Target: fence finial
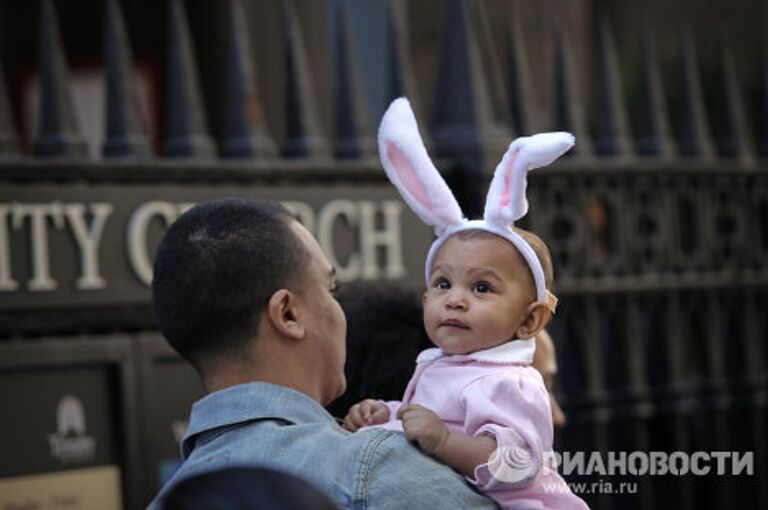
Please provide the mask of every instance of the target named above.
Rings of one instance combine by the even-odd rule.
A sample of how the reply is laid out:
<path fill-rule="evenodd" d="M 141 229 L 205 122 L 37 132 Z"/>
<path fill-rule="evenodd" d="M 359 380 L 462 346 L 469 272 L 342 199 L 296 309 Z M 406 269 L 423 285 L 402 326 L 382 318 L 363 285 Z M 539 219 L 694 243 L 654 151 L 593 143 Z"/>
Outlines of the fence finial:
<path fill-rule="evenodd" d="M 498 117 L 506 113 L 506 107 L 500 107 L 501 94 L 494 94 L 489 85 L 489 75 L 499 76 L 491 67 L 496 64 L 492 47 L 483 45 L 484 41 L 481 36 L 484 11 L 481 3 L 458 0 L 448 0 L 442 3 L 442 25 L 439 46 L 439 65 L 434 87 L 435 93 L 431 132 L 435 156 L 450 158 L 457 166 L 466 191 L 460 199 L 465 212 L 471 216 L 479 214 L 484 187 L 481 185 L 484 163 L 498 161 L 509 143 L 511 137 L 508 129 Z M 501 78 L 493 85 L 501 86 Z"/>
<path fill-rule="evenodd" d="M 578 143 L 570 153 L 583 158 L 591 156 L 592 141 L 587 128 L 583 110 L 581 92 L 578 86 L 579 81 L 575 75 L 573 59 L 570 51 L 571 47 L 567 30 L 561 19 L 556 19 L 554 26 L 554 74 L 553 129 L 569 131 L 575 135 Z"/>
<path fill-rule="evenodd" d="M 7 88 L 5 82 L 5 75 L 2 63 L 0 63 L 0 158 L 14 157 L 20 155 L 20 148 L 18 136 L 12 114 L 11 104 L 7 96 Z"/>
<path fill-rule="evenodd" d="M 730 40 L 723 34 L 720 45 L 720 63 L 721 93 L 720 114 L 718 118 L 719 133 L 717 142 L 719 156 L 727 158 L 735 158 L 743 165 L 751 167 L 754 163 L 754 146 L 752 140 L 752 133 L 748 126 L 744 104 L 744 98 L 737 72 Z"/>
<path fill-rule="evenodd" d="M 301 29 L 293 0 L 283 0 L 281 4 L 284 30 L 286 59 L 285 78 L 286 83 L 285 90 L 286 111 L 285 124 L 286 134 L 282 152 L 285 157 L 300 157 L 329 158 L 329 149 L 328 142 L 321 129 L 317 109 L 317 100 Z"/>
<path fill-rule="evenodd" d="M 104 58 L 106 73 L 106 90 L 105 141 L 102 148 L 102 154 L 107 158 L 138 156 L 149 156 L 150 149 L 142 122 L 138 91 L 131 52 L 121 11 L 116 0 L 107 0 L 105 4 L 104 31 Z"/>
<path fill-rule="evenodd" d="M 627 159 L 632 157 L 633 151 L 628 128 L 623 87 L 616 51 L 616 42 L 607 15 L 600 16 L 600 23 L 597 48 L 597 70 L 595 111 L 596 117 L 596 137 L 594 141 L 595 154 Z"/>
<path fill-rule="evenodd" d="M 387 27 L 388 61 L 389 72 L 385 98 L 386 104 L 401 96 L 408 97 L 418 122 L 423 125 L 419 109 L 420 103 L 418 99 L 419 94 L 416 88 L 410 53 L 406 8 L 402 0 L 389 0 L 388 5 Z M 422 133 L 423 137 L 428 133 Z"/>
<path fill-rule="evenodd" d="M 169 0 L 165 108 L 165 132 L 163 150 L 166 157 L 188 157 L 205 159 L 214 156 L 214 144 L 208 132 L 206 114 L 200 92 L 199 79 L 186 13 L 182 2 L 178 0 Z"/>
<path fill-rule="evenodd" d="M 669 159 L 674 157 L 676 150 L 671 135 L 668 118 L 669 112 L 662 84 L 656 52 L 655 42 L 650 28 L 646 26 L 642 32 L 640 43 L 642 53 L 639 77 L 640 84 L 639 89 L 640 96 L 637 102 L 637 151 L 640 156 L 650 156 L 662 159 Z"/>
<path fill-rule="evenodd" d="M 343 0 L 337 6 L 337 12 L 334 37 L 335 51 L 334 59 L 336 83 L 335 89 L 335 156 L 340 159 L 355 158 L 369 158 L 374 156 L 375 152 L 369 116 L 359 69 L 354 48 L 353 36 L 350 24 L 349 14 L 346 4 Z"/>
<path fill-rule="evenodd" d="M 86 158 L 87 148 L 76 121 L 65 54 L 59 31 L 56 12 L 51 0 L 40 0 L 40 16 L 38 30 L 38 70 L 40 86 L 39 112 L 37 132 L 33 141 L 32 152 L 38 157 L 69 157 Z"/>
<path fill-rule="evenodd" d="M 526 51 L 522 29 L 517 10 L 510 15 L 506 33 L 506 44 L 507 82 L 509 108 L 513 132 L 520 137 L 543 130 L 542 120 L 532 82 L 531 73 Z"/>
<path fill-rule="evenodd" d="M 679 45 L 681 80 L 680 98 L 681 102 L 679 144 L 680 155 L 687 158 L 694 158 L 705 162 L 712 161 L 714 153 L 712 139 L 704 106 L 698 65 L 695 47 L 690 30 L 684 29 L 679 38 Z"/>
<path fill-rule="evenodd" d="M 262 100 L 258 94 L 252 54 L 250 50 L 250 39 L 243 6 L 241 0 L 228 0 L 224 6 L 226 19 L 225 50 L 224 60 L 225 68 L 224 74 L 226 95 L 225 99 L 224 116 L 220 153 L 223 158 L 259 158 L 276 156 L 276 146 L 267 131 Z"/>

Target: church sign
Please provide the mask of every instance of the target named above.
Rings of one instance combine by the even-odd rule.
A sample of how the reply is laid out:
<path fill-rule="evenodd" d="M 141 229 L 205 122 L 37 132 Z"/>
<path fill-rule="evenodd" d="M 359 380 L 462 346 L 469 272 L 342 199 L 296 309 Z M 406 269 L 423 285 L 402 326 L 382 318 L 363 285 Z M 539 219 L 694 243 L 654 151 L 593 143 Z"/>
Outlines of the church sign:
<path fill-rule="evenodd" d="M 149 304 L 153 256 L 163 233 L 178 216 L 197 202 L 227 196 L 268 198 L 282 202 L 312 231 L 337 271 L 339 282 L 359 280 L 387 281 L 417 289 L 422 287 L 423 262 L 432 234 L 403 204 L 394 189 L 374 183 L 341 185 L 337 183 L 219 185 L 159 183 L 66 183 L 59 185 L 12 183 L 0 187 L 0 311 L 6 317 L 16 311 L 28 312 L 54 307 L 58 309 L 142 305 Z"/>

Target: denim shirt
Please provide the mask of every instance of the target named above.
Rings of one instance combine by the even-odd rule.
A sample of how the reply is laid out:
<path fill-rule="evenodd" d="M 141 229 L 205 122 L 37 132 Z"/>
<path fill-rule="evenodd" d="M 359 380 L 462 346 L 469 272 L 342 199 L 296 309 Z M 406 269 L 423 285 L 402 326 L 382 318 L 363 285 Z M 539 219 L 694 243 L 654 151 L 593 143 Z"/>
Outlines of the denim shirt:
<path fill-rule="evenodd" d="M 330 495 L 341 508 L 370 510 L 423 508 L 454 509 L 483 509 L 498 508 L 492 501 L 472 490 L 457 473 L 420 452 L 406 440 L 402 433 L 373 428 L 353 433 L 343 430 L 328 412 L 308 396 L 284 387 L 257 382 L 234 386 L 210 394 L 193 404 L 188 431 L 182 443 L 183 464 L 150 505 L 151 510 L 162 509 L 160 500 L 165 492 L 178 481 L 202 472 L 235 465 L 253 465 L 270 467 L 303 477 Z"/>

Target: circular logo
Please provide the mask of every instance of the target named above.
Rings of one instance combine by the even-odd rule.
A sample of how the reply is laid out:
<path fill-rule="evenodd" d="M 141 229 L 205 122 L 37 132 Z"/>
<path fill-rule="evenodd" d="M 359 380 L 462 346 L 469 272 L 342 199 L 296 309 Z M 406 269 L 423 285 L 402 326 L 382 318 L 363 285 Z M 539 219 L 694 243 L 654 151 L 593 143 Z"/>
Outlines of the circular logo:
<path fill-rule="evenodd" d="M 518 446 L 511 447 L 501 447 L 496 450 L 489 460 L 489 469 L 492 476 L 496 479 L 503 482 L 512 484 L 517 483 L 534 476 L 538 470 L 540 463 L 540 459 L 538 455 L 534 456 L 528 449 Z"/>

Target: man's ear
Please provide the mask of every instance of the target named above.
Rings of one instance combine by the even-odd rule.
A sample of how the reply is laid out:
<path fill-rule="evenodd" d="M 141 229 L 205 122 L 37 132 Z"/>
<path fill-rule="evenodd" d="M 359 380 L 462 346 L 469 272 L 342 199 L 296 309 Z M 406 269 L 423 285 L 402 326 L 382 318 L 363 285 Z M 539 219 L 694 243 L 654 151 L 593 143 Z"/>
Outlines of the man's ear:
<path fill-rule="evenodd" d="M 299 319 L 298 306 L 296 295 L 286 289 L 280 289 L 272 295 L 267 304 L 267 317 L 273 328 L 283 335 L 291 338 L 300 339 L 304 337 L 305 329 Z"/>
<path fill-rule="evenodd" d="M 516 337 L 520 339 L 528 339 L 533 337 L 539 333 L 548 323 L 551 317 L 551 312 L 548 306 L 543 302 L 535 302 L 529 306 L 527 317 L 518 329 Z"/>

